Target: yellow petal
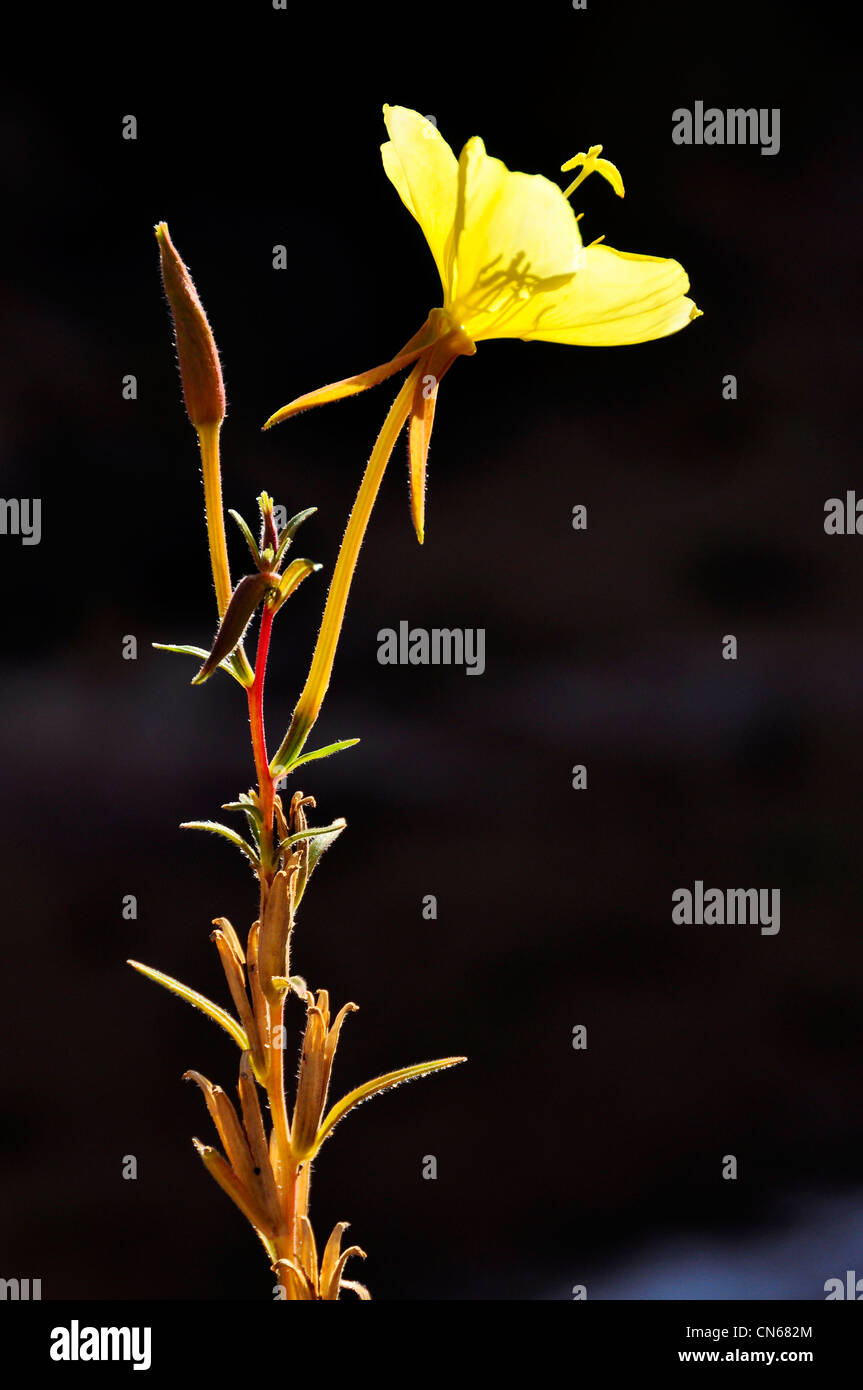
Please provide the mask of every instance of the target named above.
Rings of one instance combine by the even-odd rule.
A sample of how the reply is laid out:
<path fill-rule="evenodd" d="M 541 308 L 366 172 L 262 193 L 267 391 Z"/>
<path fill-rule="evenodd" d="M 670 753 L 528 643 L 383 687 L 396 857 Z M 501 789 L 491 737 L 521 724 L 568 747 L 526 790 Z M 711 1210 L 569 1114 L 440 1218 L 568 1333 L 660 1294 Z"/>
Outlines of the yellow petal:
<path fill-rule="evenodd" d="M 674 260 L 621 252 L 601 244 L 585 248 L 583 266 L 561 292 L 539 295 L 490 335 L 594 346 L 624 345 L 647 341 L 677 332 L 701 313 L 686 295 L 690 283 L 684 268 Z"/>
<path fill-rule="evenodd" d="M 496 335 L 488 330 L 494 319 L 507 314 L 536 292 L 558 290 L 568 283 L 582 263 L 584 251 L 575 215 L 558 185 L 540 175 L 511 172 L 500 160 L 488 156 L 480 137 L 474 137 L 466 143 L 459 162 L 458 203 L 450 253 L 450 300 L 446 306 L 471 338 Z"/>
<path fill-rule="evenodd" d="M 445 249 L 455 216 L 458 163 L 453 152 L 432 123 L 416 112 L 400 106 L 384 106 L 384 117 L 390 140 L 381 147 L 384 169 L 408 209 L 420 225 L 434 257 L 445 290 Z"/>

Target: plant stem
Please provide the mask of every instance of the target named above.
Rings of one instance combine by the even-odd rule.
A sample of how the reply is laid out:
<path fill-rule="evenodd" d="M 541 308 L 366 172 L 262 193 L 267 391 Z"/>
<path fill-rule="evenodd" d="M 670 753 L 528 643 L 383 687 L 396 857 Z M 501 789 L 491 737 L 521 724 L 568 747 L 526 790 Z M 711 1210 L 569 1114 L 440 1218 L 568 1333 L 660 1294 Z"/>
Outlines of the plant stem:
<path fill-rule="evenodd" d="M 199 426 L 198 431 L 205 496 L 205 509 L 212 574 L 216 594 L 218 614 L 221 621 L 228 606 L 232 591 L 224 521 L 219 450 L 220 422 Z M 251 685 L 252 672 L 241 645 L 235 654 L 245 685 Z"/>
<path fill-rule="evenodd" d="M 268 1007 L 268 1016 L 275 1027 L 271 1026 L 268 1050 L 267 1092 L 276 1140 L 278 1159 L 277 1186 L 280 1198 L 284 1225 L 276 1240 L 277 1258 L 285 1258 L 297 1263 L 297 1199 L 299 1194 L 297 1164 L 291 1150 L 290 1129 L 285 1091 L 284 1062 L 284 1027 L 285 995 L 273 1014 Z M 286 1287 L 287 1298 L 291 1298 L 290 1290 L 293 1286 L 289 1281 Z"/>
<path fill-rule="evenodd" d="M 220 422 L 201 426 L 198 431 L 201 455 L 205 497 L 205 506 L 211 564 L 220 621 L 224 615 L 231 595 L 231 585 L 223 511 L 219 448 Z"/>
<path fill-rule="evenodd" d="M 247 690 L 251 734 L 255 765 L 259 786 L 259 798 L 262 821 L 260 851 L 262 869 L 269 883 L 274 869 L 273 838 L 273 824 L 275 785 L 269 767 L 266 744 L 263 705 L 264 688 L 274 611 L 265 600 L 261 614 L 253 684 Z"/>
<path fill-rule="evenodd" d="M 274 769 L 285 766 L 300 752 L 317 718 L 328 687 L 352 579 L 371 514 L 384 474 L 398 436 L 409 414 L 419 368 L 415 367 L 404 382 L 389 411 L 373 449 L 352 509 L 335 566 L 321 625 L 307 680 L 294 711 L 290 727 L 272 762 Z"/>
<path fill-rule="evenodd" d="M 291 1225 L 293 1217 L 292 1205 L 288 1200 L 291 1188 L 290 1174 L 295 1168 L 290 1145 L 290 1134 L 284 1080 L 284 1021 L 285 999 L 283 998 L 272 1017 L 273 1024 L 269 1046 L 268 1093 L 278 1149 L 280 1173 L 279 1186 L 283 1201 L 283 1208 L 286 1221 Z M 281 1045 L 276 1046 L 274 1040 L 277 1036 Z"/>
<path fill-rule="evenodd" d="M 291 1150 L 290 1127 L 285 1089 L 284 1046 L 285 1039 L 284 1020 L 286 996 L 274 1007 L 267 1003 L 268 1036 L 264 1041 L 267 1054 L 266 1089 L 275 1134 L 278 1157 L 278 1188 L 281 1199 L 285 1230 L 277 1242 L 277 1255 L 296 1262 L 297 1192 L 297 1166 Z M 277 860 L 273 842 L 275 783 L 270 771 L 267 754 L 263 702 L 268 658 L 275 610 L 265 601 L 261 613 L 253 683 L 247 690 L 252 743 L 259 788 L 259 805 L 262 819 L 260 847 L 262 910 L 267 886 L 272 882 Z"/>

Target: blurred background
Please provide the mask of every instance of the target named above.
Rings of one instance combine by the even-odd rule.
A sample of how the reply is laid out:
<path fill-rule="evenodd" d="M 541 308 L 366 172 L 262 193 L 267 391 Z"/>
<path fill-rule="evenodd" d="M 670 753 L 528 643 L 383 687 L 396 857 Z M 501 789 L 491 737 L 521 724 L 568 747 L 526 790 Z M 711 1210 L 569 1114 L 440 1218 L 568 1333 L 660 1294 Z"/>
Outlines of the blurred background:
<path fill-rule="evenodd" d="M 497 341 L 454 367 L 441 388 L 430 456 L 426 544 L 418 548 L 409 522 L 404 441 L 392 460 L 358 569 L 332 687 L 312 743 L 360 736 L 359 747 L 302 771 L 322 823 L 344 814 L 350 828 L 323 863 L 299 915 L 293 966 L 337 1004 L 356 1000 L 335 1064 L 334 1094 L 395 1066 L 463 1051 L 470 1064 L 379 1099 L 347 1119 L 317 1162 L 311 1213 L 321 1242 L 338 1219 L 370 1256 L 359 1276 L 380 1299 L 568 1299 L 579 1284 L 594 1298 L 824 1298 L 824 1280 L 863 1270 L 861 857 L 863 538 L 824 535 L 824 501 L 859 488 L 859 193 L 857 78 L 837 27 L 795 26 L 783 6 L 731 6 L 693 20 L 691 7 L 556 3 L 517 8 L 453 5 L 281 11 L 177 6 L 174 18 L 47 25 L 66 77 L 25 65 L 5 90 L 0 145 L 10 247 L 2 261 L 0 439 L 4 498 L 42 498 L 42 545 L 0 536 L 3 627 L 0 727 L 3 913 L 0 1275 L 43 1278 L 43 1298 L 269 1299 L 272 1281 L 254 1236 L 202 1169 L 189 1137 L 213 1138 L 200 1094 L 179 1079 L 189 1066 L 232 1088 L 237 1051 L 215 1027 L 124 965 L 132 955 L 227 1003 L 209 922 L 226 914 L 244 936 L 256 908 L 253 879 L 231 847 L 177 825 L 213 816 L 253 780 L 242 693 L 226 678 L 192 689 L 192 660 L 151 650 L 153 640 L 208 644 L 215 629 L 195 436 L 185 417 L 152 226 L 164 218 L 196 281 L 222 353 L 230 410 L 223 437 L 225 503 L 251 519 L 262 487 L 291 512 L 316 504 L 296 550 L 324 563 L 278 619 L 266 710 L 274 749 L 305 676 L 344 521 L 394 383 L 261 433 L 262 421 L 295 395 L 389 359 L 441 299 L 431 254 L 380 167 L 383 101 L 430 113 L 456 151 L 475 132 L 511 167 L 556 178 L 565 159 L 599 141 L 624 174 L 625 200 L 595 177 L 578 194 L 585 240 L 681 260 L 704 318 L 677 337 L 608 351 Z M 670 894 L 694 883 L 781 889 L 782 931 L 672 924 Z M 486 671 L 378 665 L 377 631 L 410 625 L 486 628 Z M 672 144 L 672 111 L 705 106 L 781 108 L 781 151 Z M 721 660 L 723 635 L 737 635 L 738 661 Z M 573 765 L 587 765 L 588 790 L 571 789 Z M 574 505 L 588 507 L 588 530 L 571 530 Z M 722 1181 L 725 1154 L 737 1156 L 739 1179 Z M 121 139 L 124 115 L 137 116 L 137 141 Z M 727 373 L 738 377 L 738 400 L 721 399 Z M 137 1181 L 122 1179 L 124 1155 L 137 1157 Z M 121 398 L 127 373 L 137 376 L 138 400 Z M 125 636 L 137 637 L 138 660 L 121 659 Z M 122 919 L 125 894 L 137 897 L 137 921 Z M 570 1045 L 577 1024 L 588 1027 L 587 1051 Z M 245 547 L 229 537 L 235 576 Z"/>

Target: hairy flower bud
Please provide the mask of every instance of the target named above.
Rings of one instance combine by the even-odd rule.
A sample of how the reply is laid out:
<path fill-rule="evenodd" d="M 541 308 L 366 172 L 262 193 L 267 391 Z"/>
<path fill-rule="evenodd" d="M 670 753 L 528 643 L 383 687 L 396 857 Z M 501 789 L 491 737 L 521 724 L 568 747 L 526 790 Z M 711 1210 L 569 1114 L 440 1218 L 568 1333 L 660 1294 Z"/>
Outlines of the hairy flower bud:
<path fill-rule="evenodd" d="M 226 413 L 225 391 L 216 344 L 205 313 L 188 271 L 172 243 L 166 223 L 162 222 L 155 227 L 160 252 L 162 276 L 172 314 L 185 403 L 190 420 L 196 429 L 220 424 Z"/>

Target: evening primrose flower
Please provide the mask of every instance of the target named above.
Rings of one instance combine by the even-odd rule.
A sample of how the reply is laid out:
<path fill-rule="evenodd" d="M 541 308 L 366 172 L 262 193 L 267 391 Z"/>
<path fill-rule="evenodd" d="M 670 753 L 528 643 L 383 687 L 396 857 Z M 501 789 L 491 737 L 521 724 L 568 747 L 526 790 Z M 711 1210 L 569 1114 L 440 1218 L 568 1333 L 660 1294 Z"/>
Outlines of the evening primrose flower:
<path fill-rule="evenodd" d="M 432 310 L 420 331 L 387 363 L 295 399 L 268 419 L 265 429 L 305 409 L 359 393 L 408 367 L 412 368 L 387 417 L 371 457 L 349 523 L 333 580 L 312 668 L 288 734 L 273 763 L 282 766 L 303 742 L 323 699 L 353 571 L 381 479 L 401 428 L 408 421 L 411 511 L 417 538 L 423 542 L 426 464 L 439 384 L 458 356 L 473 356 L 479 343 L 492 338 L 517 338 L 586 346 L 610 346 L 639 343 L 678 332 L 701 313 L 687 296 L 689 281 L 684 268 L 675 260 L 618 251 L 597 241 L 585 246 L 569 198 L 591 172 L 597 172 L 623 197 L 622 176 L 597 145 L 565 162 L 562 171 L 579 170 L 566 190 L 543 176 L 510 171 L 500 160 L 488 155 L 480 137 L 470 138 L 458 159 L 431 121 L 406 107 L 384 106 L 384 117 L 389 139 L 382 147 L 384 170 L 424 234 L 439 273 L 444 303 Z"/>

